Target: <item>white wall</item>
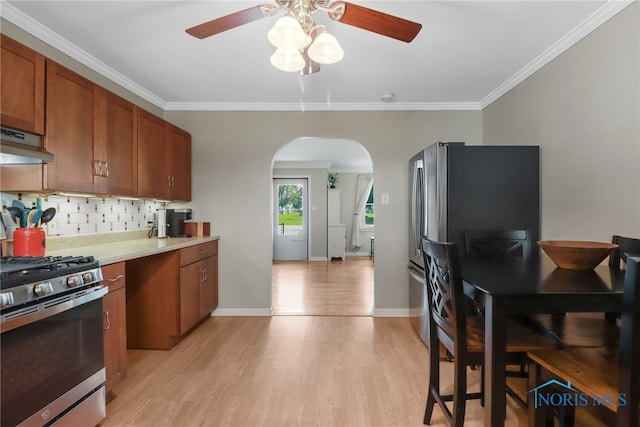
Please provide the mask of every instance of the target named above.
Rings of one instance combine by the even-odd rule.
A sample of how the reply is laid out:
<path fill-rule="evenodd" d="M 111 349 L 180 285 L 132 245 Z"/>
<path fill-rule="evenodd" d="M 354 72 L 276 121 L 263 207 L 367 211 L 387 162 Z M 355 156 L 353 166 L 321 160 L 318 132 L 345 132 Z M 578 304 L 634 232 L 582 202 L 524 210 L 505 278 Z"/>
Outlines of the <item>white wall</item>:
<path fill-rule="evenodd" d="M 375 312 L 379 315 L 406 315 L 408 311 L 408 291 L 406 270 L 408 223 L 408 197 L 407 171 L 408 159 L 422 148 L 436 141 L 445 140 L 466 141 L 471 144 L 481 144 L 481 111 L 367 112 L 184 112 L 168 111 L 164 114 L 166 119 L 191 132 L 193 143 L 193 200 L 190 206 L 200 215 L 197 220 L 211 220 L 212 233 L 220 235 L 220 314 L 268 314 L 271 304 L 271 269 L 272 249 L 270 197 L 273 156 L 280 147 L 295 138 L 305 136 L 338 137 L 357 141 L 367 149 L 373 161 L 377 191 L 389 193 L 390 205 L 382 205 L 376 200 Z"/>
<path fill-rule="evenodd" d="M 640 6 L 638 2 L 628 7 L 483 111 L 484 144 L 535 144 L 541 146 L 542 238 L 609 241 L 614 233 L 640 238 Z"/>

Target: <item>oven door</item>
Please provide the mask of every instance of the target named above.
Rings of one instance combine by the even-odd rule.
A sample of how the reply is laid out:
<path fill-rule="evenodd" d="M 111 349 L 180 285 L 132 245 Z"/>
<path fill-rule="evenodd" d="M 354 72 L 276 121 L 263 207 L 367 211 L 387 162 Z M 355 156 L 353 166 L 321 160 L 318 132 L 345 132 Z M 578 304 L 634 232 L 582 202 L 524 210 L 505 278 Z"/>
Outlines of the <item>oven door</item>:
<path fill-rule="evenodd" d="M 102 297 L 106 292 L 106 288 L 72 300 L 59 303 L 31 315 L 33 322 L 26 316 L 3 322 L 1 338 L 1 426 L 28 425 L 44 425 L 57 422 L 68 413 L 78 413 L 77 403 L 88 399 L 94 406 L 97 398 L 90 396 L 94 391 L 98 391 L 104 381 L 103 318 Z"/>

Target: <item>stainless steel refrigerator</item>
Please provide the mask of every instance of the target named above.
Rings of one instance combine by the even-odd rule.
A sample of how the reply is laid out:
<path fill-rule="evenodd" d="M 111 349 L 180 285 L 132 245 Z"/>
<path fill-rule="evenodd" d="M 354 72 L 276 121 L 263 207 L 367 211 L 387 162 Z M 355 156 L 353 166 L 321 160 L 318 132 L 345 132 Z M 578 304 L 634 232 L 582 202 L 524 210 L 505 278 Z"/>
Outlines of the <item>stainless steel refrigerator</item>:
<path fill-rule="evenodd" d="M 530 231 L 531 242 L 535 242 L 540 239 L 539 166 L 539 146 L 470 146 L 463 143 L 439 143 L 427 147 L 409 160 L 409 255 L 408 260 L 410 311 L 411 323 L 424 342 L 428 344 L 428 325 L 427 298 L 421 248 L 421 237 L 426 236 L 430 239 L 440 241 L 452 241 L 458 243 L 460 256 L 464 256 L 464 231 L 472 230 L 526 229 Z"/>

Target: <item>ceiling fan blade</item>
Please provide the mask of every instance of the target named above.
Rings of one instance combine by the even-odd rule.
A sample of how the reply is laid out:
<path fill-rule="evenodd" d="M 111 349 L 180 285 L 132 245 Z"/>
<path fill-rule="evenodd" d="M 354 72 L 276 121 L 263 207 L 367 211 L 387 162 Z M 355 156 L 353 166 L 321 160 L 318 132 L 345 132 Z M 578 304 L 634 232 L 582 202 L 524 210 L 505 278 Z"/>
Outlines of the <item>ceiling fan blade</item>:
<path fill-rule="evenodd" d="M 337 21 L 399 40 L 409 43 L 414 39 L 421 29 L 423 25 L 411 21 L 351 3 L 339 1 L 331 4 L 330 18 Z"/>
<path fill-rule="evenodd" d="M 272 16 L 275 6 L 273 5 L 259 5 L 230 14 L 201 24 L 193 27 L 186 30 L 187 33 L 197 38 L 203 39 L 208 37 L 234 28 L 260 19 L 265 17 Z"/>

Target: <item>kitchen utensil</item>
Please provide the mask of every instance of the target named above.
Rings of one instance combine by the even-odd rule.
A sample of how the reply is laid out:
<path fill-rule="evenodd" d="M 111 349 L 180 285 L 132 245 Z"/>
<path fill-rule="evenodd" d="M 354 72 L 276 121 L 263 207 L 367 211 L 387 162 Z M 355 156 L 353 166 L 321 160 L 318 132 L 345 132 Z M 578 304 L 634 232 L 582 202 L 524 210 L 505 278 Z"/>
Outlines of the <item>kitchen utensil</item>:
<path fill-rule="evenodd" d="M 37 211 L 35 208 L 31 210 L 30 210 L 27 215 L 27 220 L 25 224 L 25 227 L 34 227 L 34 218 L 36 217 Z"/>
<path fill-rule="evenodd" d="M 19 226 L 21 225 L 23 210 L 17 207 L 11 206 L 6 208 L 8 212 L 9 212 L 14 223 Z"/>
<path fill-rule="evenodd" d="M 52 207 L 50 207 L 43 211 L 43 212 L 40 219 L 42 225 L 43 225 L 49 222 L 54 218 L 56 213 L 56 209 Z"/>
<path fill-rule="evenodd" d="M 25 208 L 24 204 L 21 201 L 17 200 L 13 200 L 12 203 L 12 207 L 16 207 L 21 209 L 23 211 Z"/>
<path fill-rule="evenodd" d="M 22 224 L 21 226 L 25 228 L 29 227 L 30 222 L 29 221 L 29 215 L 32 209 L 26 208 L 23 210 L 22 219 Z"/>
<path fill-rule="evenodd" d="M 38 196 L 36 199 L 36 209 L 37 211 L 41 211 L 42 210 L 41 207 L 42 207 L 41 204 L 41 200 Z"/>
<path fill-rule="evenodd" d="M 39 210 L 36 210 L 36 214 L 35 214 L 31 224 L 29 225 L 33 227 L 38 227 L 38 224 L 43 214 L 43 211 Z"/>

